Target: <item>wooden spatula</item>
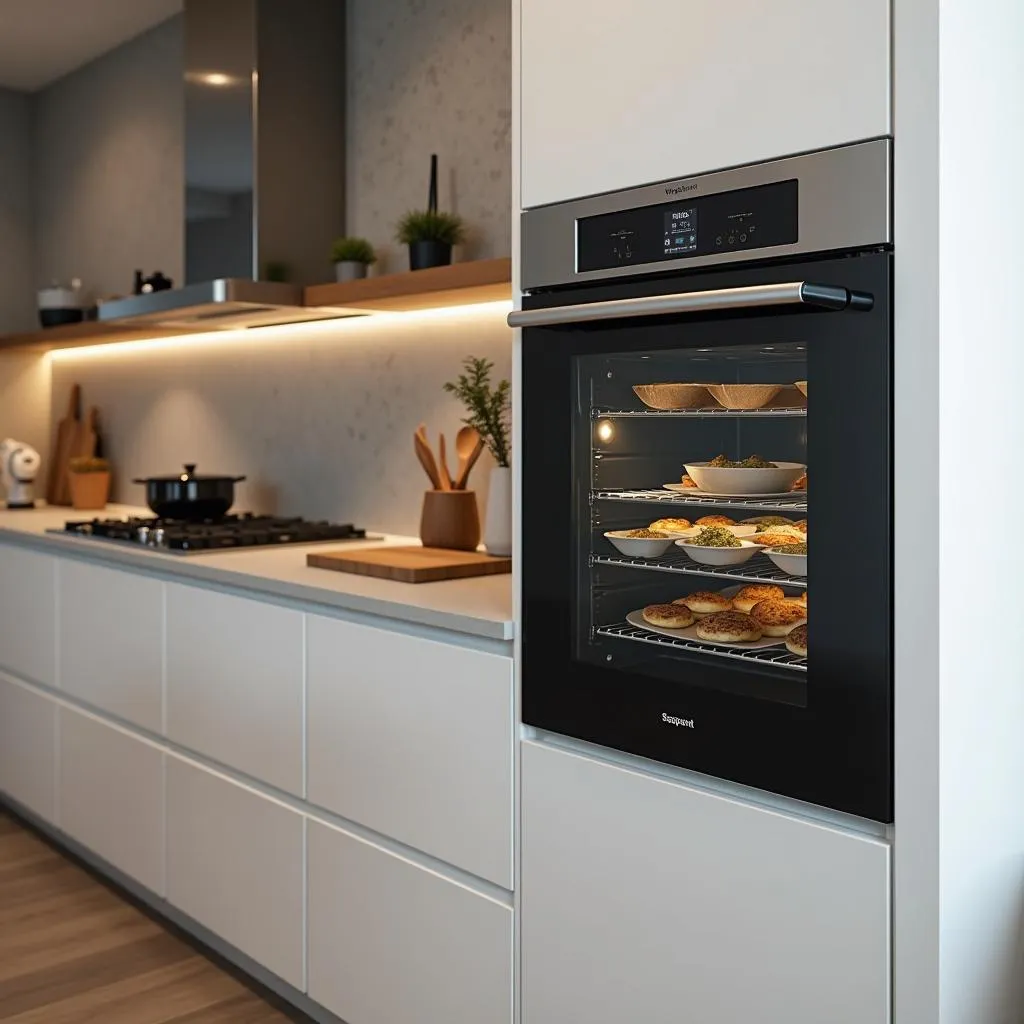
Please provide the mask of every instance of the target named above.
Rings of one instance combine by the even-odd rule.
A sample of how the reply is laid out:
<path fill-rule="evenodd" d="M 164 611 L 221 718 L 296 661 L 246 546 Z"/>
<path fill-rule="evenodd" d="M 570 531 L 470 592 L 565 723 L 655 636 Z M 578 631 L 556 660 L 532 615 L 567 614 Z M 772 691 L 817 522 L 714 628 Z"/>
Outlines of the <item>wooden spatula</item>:
<path fill-rule="evenodd" d="M 459 458 L 459 472 L 454 485 L 454 489 L 464 490 L 468 482 L 469 474 L 482 453 L 485 443 L 476 428 L 468 427 L 461 428 L 456 438 L 456 445 Z"/>
<path fill-rule="evenodd" d="M 425 426 L 421 424 L 414 434 L 414 448 L 417 456 L 435 490 L 441 490 L 441 479 L 433 453 L 426 439 Z"/>
<path fill-rule="evenodd" d="M 68 405 L 65 415 L 57 424 L 52 458 L 48 471 L 46 494 L 46 501 L 51 504 L 70 504 L 70 492 L 67 478 L 68 466 L 77 431 L 80 413 L 81 391 L 79 384 L 73 384 L 69 392 Z"/>
<path fill-rule="evenodd" d="M 441 490 L 452 490 L 452 479 L 449 471 L 447 458 L 445 437 L 442 432 L 439 436 L 439 449 L 438 458 L 440 474 Z"/>

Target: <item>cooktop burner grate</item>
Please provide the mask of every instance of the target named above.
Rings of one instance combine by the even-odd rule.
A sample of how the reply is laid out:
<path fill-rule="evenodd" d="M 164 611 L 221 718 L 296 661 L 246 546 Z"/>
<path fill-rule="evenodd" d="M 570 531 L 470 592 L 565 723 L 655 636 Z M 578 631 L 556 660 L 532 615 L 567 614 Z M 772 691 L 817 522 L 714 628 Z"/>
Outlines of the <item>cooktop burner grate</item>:
<path fill-rule="evenodd" d="M 218 550 L 287 544 L 305 544 L 329 541 L 366 540 L 366 531 L 349 524 L 335 524 L 324 521 L 308 521 L 298 517 L 288 518 L 243 513 L 205 521 L 186 521 L 146 517 L 68 521 L 63 528 L 52 532 L 149 547 L 177 554 L 190 554 Z"/>

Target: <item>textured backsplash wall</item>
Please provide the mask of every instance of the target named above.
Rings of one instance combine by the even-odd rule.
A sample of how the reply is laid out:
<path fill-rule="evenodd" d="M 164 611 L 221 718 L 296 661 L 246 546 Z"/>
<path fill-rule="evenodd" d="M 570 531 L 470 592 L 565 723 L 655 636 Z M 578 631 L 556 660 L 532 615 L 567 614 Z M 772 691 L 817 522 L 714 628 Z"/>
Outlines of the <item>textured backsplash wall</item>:
<path fill-rule="evenodd" d="M 469 259 L 503 256 L 510 254 L 510 214 L 511 23 L 510 0 L 348 0 L 348 124 L 348 232 L 367 237 L 382 254 L 381 272 L 407 270 L 406 253 L 393 241 L 394 223 L 405 210 L 426 205 L 431 152 L 439 155 L 439 205 L 463 215 L 469 228 L 464 256 Z"/>
<path fill-rule="evenodd" d="M 490 304 L 470 312 L 391 315 L 372 321 L 354 320 L 208 336 L 194 344 L 176 342 L 126 352 L 115 347 L 78 355 L 69 349 L 52 360 L 54 408 L 63 409 L 71 382 L 81 383 L 85 402 L 101 408 L 107 453 L 116 466 L 116 499 L 141 504 L 143 488 L 130 485 L 133 477 L 174 473 L 185 461 L 198 463 L 200 471 L 248 475 L 238 492 L 237 508 L 352 521 L 381 530 L 416 535 L 425 476 L 413 453 L 412 434 L 419 422 L 426 422 L 433 443 L 442 428 L 451 442 L 460 424 L 461 408 L 441 388 L 458 373 L 461 360 L 470 353 L 494 359 L 498 376 L 510 376 L 511 333 L 504 321 L 508 304 Z M 482 459 L 473 475 L 476 487 L 485 485 L 489 462 Z"/>

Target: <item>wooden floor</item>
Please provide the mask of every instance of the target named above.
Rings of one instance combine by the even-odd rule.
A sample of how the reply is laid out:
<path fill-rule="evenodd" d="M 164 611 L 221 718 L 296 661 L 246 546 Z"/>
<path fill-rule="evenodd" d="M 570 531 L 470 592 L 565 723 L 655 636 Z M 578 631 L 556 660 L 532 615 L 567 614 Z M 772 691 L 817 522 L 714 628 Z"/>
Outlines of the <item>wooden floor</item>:
<path fill-rule="evenodd" d="M 283 1024 L 291 1019 L 191 947 L 0 811 L 0 1021 L 22 1024 L 217 1024 Z"/>

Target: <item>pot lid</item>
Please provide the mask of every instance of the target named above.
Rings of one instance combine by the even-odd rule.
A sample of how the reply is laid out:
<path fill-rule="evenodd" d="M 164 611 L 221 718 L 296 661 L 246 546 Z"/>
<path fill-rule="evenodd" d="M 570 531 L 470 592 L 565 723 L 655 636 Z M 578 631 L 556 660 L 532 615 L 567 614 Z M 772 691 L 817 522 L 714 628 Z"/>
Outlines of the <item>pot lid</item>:
<path fill-rule="evenodd" d="M 172 476 L 154 477 L 135 479 L 135 483 L 168 483 L 207 482 L 211 481 L 235 483 L 245 480 L 245 476 L 211 475 L 200 475 L 195 472 L 197 464 L 184 464 L 182 472 Z"/>

